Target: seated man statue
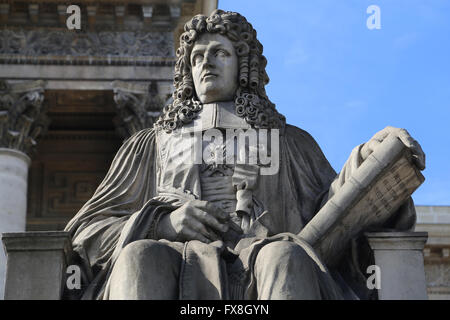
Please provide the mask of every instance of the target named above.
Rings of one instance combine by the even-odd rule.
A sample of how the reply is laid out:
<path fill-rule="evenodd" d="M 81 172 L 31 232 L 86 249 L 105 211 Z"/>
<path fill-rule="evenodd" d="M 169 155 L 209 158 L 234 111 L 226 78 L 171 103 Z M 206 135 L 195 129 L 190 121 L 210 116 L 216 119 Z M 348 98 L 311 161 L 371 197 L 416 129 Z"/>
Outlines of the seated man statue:
<path fill-rule="evenodd" d="M 341 262 L 329 267 L 298 234 L 332 195 L 337 192 L 351 172 L 361 164 L 389 134 L 396 136 L 411 150 L 418 167 L 424 168 L 424 155 L 419 145 L 405 130 L 388 127 L 377 134 L 369 142 L 356 147 L 338 176 L 332 168 L 315 141 L 307 132 L 288 124 L 266 95 L 265 86 L 269 80 L 265 70 L 267 62 L 262 53 L 263 49 L 251 24 L 238 13 L 216 10 L 208 17 L 199 14 L 186 23 L 180 42 L 175 68 L 173 101 L 165 107 L 161 116 L 154 126 L 134 134 L 120 148 L 106 176 L 92 197 L 67 225 L 82 273 L 82 289 L 77 298 L 90 299 L 364 299 L 369 297 L 363 276 L 353 256 L 343 251 Z M 410 197 L 383 227 L 398 230 L 409 230 L 416 224 L 414 207 Z M 261 154 L 263 148 L 272 162 L 235 161 L 244 152 Z M 191 161 L 195 153 L 185 152 L 196 148 L 200 146 L 201 161 Z M 244 144 L 237 148 L 232 142 L 240 139 L 242 133 L 247 134 Z M 252 145 L 251 129 L 261 141 Z M 271 141 L 264 145 L 264 137 Z M 230 140 L 229 133 L 236 134 Z"/>

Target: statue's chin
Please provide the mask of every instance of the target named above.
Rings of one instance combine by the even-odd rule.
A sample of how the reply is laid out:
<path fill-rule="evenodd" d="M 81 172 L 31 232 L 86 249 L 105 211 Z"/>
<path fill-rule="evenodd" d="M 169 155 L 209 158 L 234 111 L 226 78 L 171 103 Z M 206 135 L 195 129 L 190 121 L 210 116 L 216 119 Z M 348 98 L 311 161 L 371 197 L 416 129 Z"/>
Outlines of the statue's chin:
<path fill-rule="evenodd" d="M 224 102 L 228 102 L 234 100 L 232 99 L 222 98 L 219 98 L 215 99 L 207 100 L 203 101 L 201 100 L 199 101 L 203 104 L 215 103 Z"/>
<path fill-rule="evenodd" d="M 219 90 L 219 91 L 213 90 L 215 91 L 210 91 L 205 94 L 197 96 L 202 104 L 213 103 L 217 102 L 230 101 L 234 100 L 234 98 L 235 94 L 224 94 L 224 92 Z"/>
<path fill-rule="evenodd" d="M 196 87 L 197 96 L 202 104 L 234 100 L 235 95 L 237 87 L 233 86 L 229 84 L 223 84 L 222 82 L 209 80 L 211 81 L 205 81 L 197 86 Z"/>

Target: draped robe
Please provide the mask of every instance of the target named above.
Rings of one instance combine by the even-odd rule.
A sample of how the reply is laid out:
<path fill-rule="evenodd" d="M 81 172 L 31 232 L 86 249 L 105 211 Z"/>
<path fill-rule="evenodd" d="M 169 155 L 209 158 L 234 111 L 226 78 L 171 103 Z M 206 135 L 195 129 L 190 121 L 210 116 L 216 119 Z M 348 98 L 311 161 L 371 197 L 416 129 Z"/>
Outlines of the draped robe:
<path fill-rule="evenodd" d="M 199 241 L 188 241 L 183 244 L 183 265 L 181 269 L 179 299 L 251 299 L 257 297 L 251 272 L 258 250 L 271 241 L 285 240 L 294 242 L 302 247 L 315 262 L 320 270 L 321 288 L 324 298 L 332 299 L 339 298 L 357 299 L 370 297 L 371 293 L 365 286 L 365 279 L 360 270 L 364 263 L 370 263 L 370 255 L 361 239 L 355 239 L 343 255 L 340 264 L 330 269 L 322 263 L 308 244 L 296 236 L 326 201 L 344 184 L 346 179 L 361 163 L 359 152 L 361 145 L 355 148 L 338 176 L 314 139 L 305 131 L 287 124 L 279 136 L 279 171 L 273 175 L 260 175 L 253 194 L 267 212 L 256 220 L 251 228 L 251 235 L 240 242 L 237 250 L 241 263 L 233 270 L 227 272 L 223 259 L 228 250 L 223 243 L 204 244 Z M 176 133 L 166 133 L 157 126 L 140 131 L 126 140 L 117 153 L 106 176 L 93 195 L 68 224 L 65 229 L 71 233 L 77 263 L 81 265 L 83 289 L 79 297 L 86 299 L 108 299 L 109 274 L 124 246 L 134 241 L 148 238 L 149 230 L 158 214 L 173 211 L 183 203 L 174 200 L 164 194 L 168 191 L 187 199 L 202 199 L 198 165 L 194 164 L 174 165 L 170 160 L 170 154 L 184 143 Z M 415 211 L 410 198 L 385 226 L 399 230 L 411 229 L 415 222 Z M 201 281 L 214 285 L 214 291 L 204 289 Z M 241 123 L 241 127 L 246 127 L 245 123 Z"/>

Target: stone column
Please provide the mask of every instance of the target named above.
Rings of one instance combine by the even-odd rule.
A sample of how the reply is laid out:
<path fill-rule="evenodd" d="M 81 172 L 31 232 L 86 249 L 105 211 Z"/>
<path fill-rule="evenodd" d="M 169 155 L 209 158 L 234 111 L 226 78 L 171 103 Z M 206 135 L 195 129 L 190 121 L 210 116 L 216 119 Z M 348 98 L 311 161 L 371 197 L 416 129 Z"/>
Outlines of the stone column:
<path fill-rule="evenodd" d="M 208 16 L 216 9 L 217 9 L 218 5 L 218 0 L 205 0 L 207 1 L 203 1 L 203 4 L 202 13 Z"/>
<path fill-rule="evenodd" d="M 152 127 L 155 122 L 161 113 L 164 105 L 164 99 L 158 91 L 157 83 L 153 81 L 149 84 L 144 84 L 119 81 L 114 81 L 112 84 L 118 117 L 115 120 L 116 128 L 120 136 L 125 139 L 129 137 L 133 134 L 143 129 Z"/>
<path fill-rule="evenodd" d="M 25 153 L 12 149 L 4 148 L 0 148 L 0 221 L 1 231 L 3 232 L 13 230 L 25 230 L 26 219 L 27 190 L 27 184 L 28 168 L 31 162 L 30 158 Z"/>
<path fill-rule="evenodd" d="M 44 81 L 36 81 L 11 85 L 0 79 L 0 233 L 15 231 L 25 231 L 26 222 L 28 169 L 31 162 L 29 157 L 36 145 L 36 138 L 48 127 L 48 121 L 42 107 L 44 87 Z M 0 248 L 0 299 L 3 299 L 5 278 L 6 260 L 4 251 Z"/>
<path fill-rule="evenodd" d="M 373 233 L 365 233 L 369 243 L 374 252 L 375 264 L 380 268 L 381 286 L 378 290 L 378 295 L 380 300 L 419 300 L 428 299 L 427 294 L 427 289 L 425 276 L 423 250 L 428 236 L 426 232 L 377 232 Z"/>

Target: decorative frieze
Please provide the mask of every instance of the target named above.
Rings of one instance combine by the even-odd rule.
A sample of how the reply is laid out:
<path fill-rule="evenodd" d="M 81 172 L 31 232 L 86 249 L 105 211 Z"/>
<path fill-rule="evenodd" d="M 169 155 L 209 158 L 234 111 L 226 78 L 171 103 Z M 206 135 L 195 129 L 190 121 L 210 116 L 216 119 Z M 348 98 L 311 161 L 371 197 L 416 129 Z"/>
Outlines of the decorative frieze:
<path fill-rule="evenodd" d="M 45 216 L 52 216 L 57 217 L 66 216 L 70 216 L 80 209 L 85 202 L 92 196 L 95 190 L 101 182 L 105 174 L 104 172 L 85 172 L 79 171 L 73 172 L 67 171 L 58 171 L 54 171 L 48 172 L 44 179 L 44 187 L 46 191 L 46 202 L 42 204 L 42 211 L 45 212 Z"/>
<path fill-rule="evenodd" d="M 0 33 L 0 63 L 69 64 L 91 64 L 124 65 L 144 64 L 151 65 L 156 63 L 172 65 L 174 61 L 174 47 L 172 33 L 168 32 L 124 31 L 84 32 L 80 33 L 63 30 L 44 30 L 40 29 L 30 30 L 23 30 L 2 29 Z"/>
<path fill-rule="evenodd" d="M 45 113 L 44 107 L 42 103 L 44 99 L 44 81 L 38 81 L 22 83 L 11 85 L 4 80 L 0 80 L 0 148 L 14 149 L 29 154 L 31 153 L 36 145 L 36 139 L 48 129 L 49 120 Z"/>

